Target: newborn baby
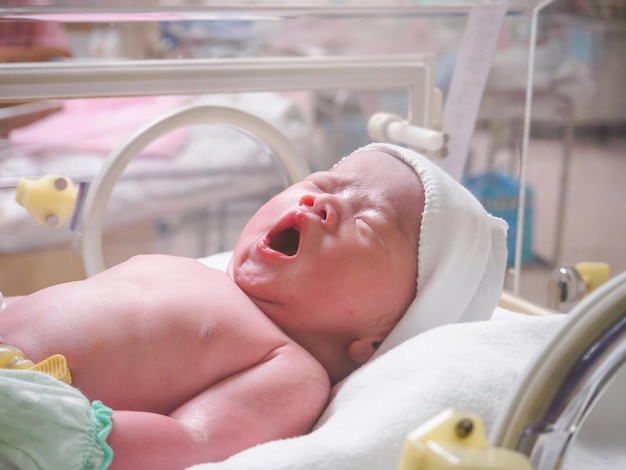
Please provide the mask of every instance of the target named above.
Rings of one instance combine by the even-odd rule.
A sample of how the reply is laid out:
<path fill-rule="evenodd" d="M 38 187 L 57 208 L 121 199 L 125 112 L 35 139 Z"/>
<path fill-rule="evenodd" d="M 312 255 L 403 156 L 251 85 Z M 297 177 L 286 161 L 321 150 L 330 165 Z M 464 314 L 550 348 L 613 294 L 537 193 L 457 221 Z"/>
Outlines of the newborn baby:
<path fill-rule="evenodd" d="M 376 144 L 359 150 L 328 171 L 315 173 L 271 199 L 253 216 L 241 234 L 226 273 L 205 266 L 195 260 L 161 255 L 139 256 L 83 281 L 53 286 L 16 301 L 0 313 L 0 342 L 20 348 L 35 363 L 57 352 L 66 356 L 75 387 L 88 399 L 112 408 L 110 422 L 103 422 L 107 442 L 93 443 L 91 459 L 111 468 L 182 468 L 197 463 L 222 460 L 241 450 L 269 440 L 299 435 L 309 431 L 327 402 L 330 388 L 373 356 L 424 330 L 444 323 L 489 317 L 500 293 L 506 255 L 504 222 L 489 216 L 465 190 L 422 156 L 398 147 Z M 471 271 L 467 288 L 450 275 L 452 301 L 449 309 L 436 310 L 428 286 L 444 281 L 453 265 L 445 260 L 457 234 L 445 234 L 447 214 L 472 232 L 469 240 L 463 239 Z"/>

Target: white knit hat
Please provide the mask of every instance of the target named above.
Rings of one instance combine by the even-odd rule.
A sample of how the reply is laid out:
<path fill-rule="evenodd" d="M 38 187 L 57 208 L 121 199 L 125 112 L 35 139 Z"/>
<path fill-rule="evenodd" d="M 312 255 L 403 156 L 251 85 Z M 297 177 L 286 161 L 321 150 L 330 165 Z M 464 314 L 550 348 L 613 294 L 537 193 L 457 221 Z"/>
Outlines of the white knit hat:
<path fill-rule="evenodd" d="M 374 142 L 350 154 L 368 150 L 373 150 L 385 152 L 405 162 L 415 170 L 421 181 L 425 195 L 425 205 L 421 223 L 418 247 L 418 273 L 416 297 L 398 323 L 382 343 L 376 352 L 375 357 L 426 330 L 449 323 L 483 320 L 490 318 L 497 304 L 502 291 L 507 255 L 506 239 L 507 225 L 505 221 L 488 214 L 478 200 L 464 187 L 427 158 L 412 150 L 394 145 Z"/>

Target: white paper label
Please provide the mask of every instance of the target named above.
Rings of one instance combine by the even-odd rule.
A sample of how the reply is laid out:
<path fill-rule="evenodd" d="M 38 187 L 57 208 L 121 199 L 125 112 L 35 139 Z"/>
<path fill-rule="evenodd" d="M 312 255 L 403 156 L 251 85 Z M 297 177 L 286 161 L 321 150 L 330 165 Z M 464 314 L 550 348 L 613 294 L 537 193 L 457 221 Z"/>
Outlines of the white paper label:
<path fill-rule="evenodd" d="M 507 2 L 475 5 L 470 11 L 444 107 L 443 118 L 444 129 L 449 135 L 448 156 L 439 162 L 442 168 L 458 181 L 462 178 L 469 152 L 469 148 L 485 86 L 507 8 Z"/>

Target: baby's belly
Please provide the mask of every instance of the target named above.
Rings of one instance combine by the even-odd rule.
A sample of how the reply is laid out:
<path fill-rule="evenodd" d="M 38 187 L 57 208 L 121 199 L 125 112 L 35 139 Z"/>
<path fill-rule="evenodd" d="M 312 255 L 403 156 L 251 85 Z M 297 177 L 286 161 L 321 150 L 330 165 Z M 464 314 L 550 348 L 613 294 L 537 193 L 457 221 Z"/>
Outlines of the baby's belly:
<path fill-rule="evenodd" d="M 245 361 L 231 361 L 225 359 L 220 347 L 216 347 L 209 344 L 201 344 L 192 337 L 186 337 L 183 345 L 180 341 L 161 338 L 156 342 L 148 341 L 138 342 L 134 344 L 111 344 L 93 343 L 91 354 L 77 356 L 70 351 L 66 352 L 72 375 L 72 384 L 81 390 L 91 400 L 98 399 L 114 409 L 120 409 L 149 411 L 167 414 L 199 393 L 209 388 L 232 374 L 235 370 L 248 367 Z"/>
<path fill-rule="evenodd" d="M 71 340 L 60 342 L 60 349 L 64 349 L 73 377 L 73 384 L 91 399 L 99 399 L 112 408 L 168 413 L 195 396 L 223 380 L 257 364 L 275 348 L 284 343 L 284 335 L 273 332 L 274 326 L 265 322 L 260 322 L 252 329 L 232 324 L 222 315 L 214 315 L 209 312 L 204 315 L 196 315 L 173 311 L 162 319 L 145 318 L 143 322 L 127 324 L 121 319 L 110 326 L 101 326 L 72 344 Z"/>
<path fill-rule="evenodd" d="M 100 400 L 114 409 L 140 410 L 167 413 L 219 382 L 258 363 L 276 347 L 288 340 L 224 274 L 209 269 L 196 262 L 168 257 L 144 257 L 131 260 L 85 281 L 56 286 L 28 297 L 8 308 L 0 319 L 0 335 L 5 342 L 21 349 L 34 361 L 39 361 L 52 354 L 60 353 L 66 356 L 73 378 L 73 384 L 92 400 Z"/>
<path fill-rule="evenodd" d="M 49 310 L 36 321 L 38 334 L 34 335 L 33 323 L 26 311 L 22 311 L 15 321 L 5 322 L 0 331 L 6 342 L 23 350 L 35 363 L 53 354 L 63 354 L 67 359 L 72 376 L 72 384 L 79 389 L 91 400 L 98 400 L 115 409 L 150 411 L 166 414 L 217 383 L 258 363 L 286 338 L 259 312 L 249 312 L 244 320 L 235 312 L 217 311 L 186 304 L 183 310 L 172 304 L 161 308 L 136 308 L 130 300 L 126 299 L 124 308 L 108 308 L 104 302 L 96 308 L 66 303 L 61 312 Z"/>

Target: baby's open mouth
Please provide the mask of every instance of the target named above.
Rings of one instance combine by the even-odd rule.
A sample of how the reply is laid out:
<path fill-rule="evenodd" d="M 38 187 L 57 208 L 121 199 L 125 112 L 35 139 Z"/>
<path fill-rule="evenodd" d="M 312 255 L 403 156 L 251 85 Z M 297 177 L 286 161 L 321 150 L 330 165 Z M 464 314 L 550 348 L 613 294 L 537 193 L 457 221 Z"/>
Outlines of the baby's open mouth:
<path fill-rule="evenodd" d="M 271 249 L 282 253 L 288 256 L 294 256 L 298 250 L 300 239 L 300 232 L 298 228 L 294 226 L 292 226 L 285 229 L 272 233 L 268 234 L 268 245 Z"/>

